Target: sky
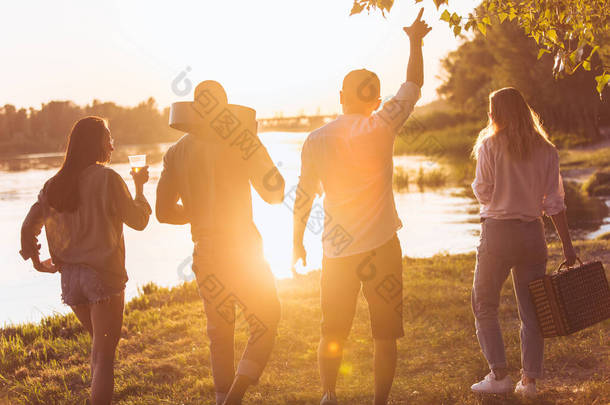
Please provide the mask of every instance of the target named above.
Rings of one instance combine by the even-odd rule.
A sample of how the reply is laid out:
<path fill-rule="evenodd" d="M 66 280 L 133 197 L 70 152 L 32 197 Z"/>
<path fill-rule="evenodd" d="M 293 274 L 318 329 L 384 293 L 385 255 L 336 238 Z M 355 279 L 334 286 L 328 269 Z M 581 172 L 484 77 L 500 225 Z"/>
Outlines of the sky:
<path fill-rule="evenodd" d="M 421 6 L 425 6 L 424 19 L 434 28 L 424 41 L 426 83 L 423 88 L 421 104 L 437 99 L 436 89 L 440 83 L 440 59 L 460 44 L 439 16 L 444 9 L 436 10 L 432 0 L 416 4 L 414 0 L 396 0 L 394 7 L 385 19 L 379 12 L 349 16 L 353 0 L 252 0 L 146 1 L 142 0 L 68 1 L 21 0 L 4 3 L 0 22 L 0 56 L 0 104 L 40 108 L 41 104 L 54 100 L 71 100 L 83 106 L 95 99 L 133 106 L 153 96 L 160 108 L 169 106 L 172 102 L 193 99 L 192 88 L 200 81 L 210 79 L 219 81 L 225 88 L 231 103 L 246 105 L 256 109 L 258 117 L 317 113 L 332 114 L 340 111 L 339 94 L 342 79 L 351 69 L 366 68 L 377 73 L 381 80 L 382 98 L 394 94 L 404 80 L 409 53 L 409 42 L 401 27 L 411 24 Z M 448 10 L 466 14 L 477 4 L 474 0 L 453 0 Z"/>

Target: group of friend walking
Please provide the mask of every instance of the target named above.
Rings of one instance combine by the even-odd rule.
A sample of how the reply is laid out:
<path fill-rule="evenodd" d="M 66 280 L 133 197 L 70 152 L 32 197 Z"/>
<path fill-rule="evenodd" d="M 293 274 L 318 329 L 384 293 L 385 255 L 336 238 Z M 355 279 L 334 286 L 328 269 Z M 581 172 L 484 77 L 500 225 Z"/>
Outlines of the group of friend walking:
<path fill-rule="evenodd" d="M 335 391 L 344 345 L 352 325 L 360 289 L 367 300 L 374 343 L 374 405 L 387 404 L 395 374 L 397 358 L 397 339 L 403 336 L 402 273 L 402 250 L 396 232 L 402 225 L 396 210 L 392 186 L 394 141 L 419 98 L 424 79 L 422 40 L 430 30 L 419 14 L 413 25 L 403 28 L 410 40 L 410 54 L 405 81 L 391 100 L 381 105 L 379 77 L 366 69 L 354 70 L 345 76 L 339 96 L 344 114 L 309 135 L 302 148 L 300 181 L 294 193 L 293 250 L 294 261 L 307 260 L 303 239 L 312 208 L 315 195 L 324 195 L 323 261 L 321 275 L 321 335 L 318 358 L 322 390 L 320 405 L 339 404 Z M 169 148 L 163 159 L 163 170 L 158 184 L 155 210 L 158 221 L 170 224 L 190 224 L 194 244 L 193 268 L 205 309 L 217 405 L 240 404 L 249 386 L 257 383 L 272 353 L 281 311 L 274 278 L 263 256 L 262 239 L 252 219 L 251 186 L 268 204 L 278 204 L 285 200 L 284 180 L 263 146 L 246 158 L 214 131 L 193 130 Z M 536 395 L 536 380 L 543 376 L 543 340 L 528 291 L 527 284 L 545 273 L 547 254 L 542 215 L 551 216 L 561 239 L 567 264 L 574 264 L 575 255 L 568 232 L 558 154 L 537 117 L 517 89 L 504 88 L 489 95 L 489 125 L 481 131 L 472 152 L 477 161 L 473 190 L 481 205 L 482 228 L 472 291 L 472 306 L 478 340 L 491 372 L 471 390 L 481 393 L 515 392 L 526 395 Z M 105 119 L 91 116 L 79 120 L 72 128 L 62 168 L 46 183 L 23 223 L 21 255 L 42 272 L 61 272 L 62 298 L 92 337 L 91 374 L 91 404 L 107 405 L 112 402 L 115 354 L 122 327 L 126 273 L 123 224 L 140 231 L 145 229 L 152 211 L 142 191 L 148 179 L 148 169 L 130 172 L 135 183 L 135 199 L 120 175 L 108 166 L 114 145 Z M 500 290 L 512 270 L 521 323 L 522 377 L 514 388 L 510 379 L 498 317 Z M 235 370 L 234 353 L 234 331 L 236 311 L 248 321 L 250 335 L 244 352 Z M 44 225 L 52 259 L 40 261 L 38 237 Z M 379 294 L 379 286 L 391 283 L 392 294 Z M 268 174 L 273 173 L 273 187 L 269 187 Z"/>

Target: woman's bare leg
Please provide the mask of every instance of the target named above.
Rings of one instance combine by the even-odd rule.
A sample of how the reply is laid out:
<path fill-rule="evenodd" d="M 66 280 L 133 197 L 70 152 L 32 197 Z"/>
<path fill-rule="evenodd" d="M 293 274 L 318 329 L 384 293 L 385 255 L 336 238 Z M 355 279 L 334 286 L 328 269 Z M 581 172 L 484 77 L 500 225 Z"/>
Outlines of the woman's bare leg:
<path fill-rule="evenodd" d="M 91 320 L 90 307 L 88 304 L 83 304 L 79 305 L 71 306 L 72 311 L 73 311 L 77 318 L 83 326 L 90 336 L 93 336 L 93 332 Z"/>
<path fill-rule="evenodd" d="M 111 405 L 114 383 L 114 361 L 116 349 L 120 336 L 123 320 L 124 294 L 112 296 L 109 300 L 91 305 L 90 310 L 93 333 L 92 356 L 92 372 L 91 405 Z"/>

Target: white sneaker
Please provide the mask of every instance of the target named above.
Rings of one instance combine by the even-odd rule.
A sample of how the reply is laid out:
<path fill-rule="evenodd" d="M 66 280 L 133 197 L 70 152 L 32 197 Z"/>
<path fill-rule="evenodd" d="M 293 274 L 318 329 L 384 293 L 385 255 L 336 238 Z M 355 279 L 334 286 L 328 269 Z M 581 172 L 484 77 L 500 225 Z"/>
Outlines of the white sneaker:
<path fill-rule="evenodd" d="M 517 384 L 514 391 L 516 395 L 520 395 L 524 397 L 535 397 L 537 393 L 536 387 L 536 383 L 535 382 L 527 384 L 523 384 L 522 380 L 520 380 Z"/>
<path fill-rule="evenodd" d="M 338 403 L 337 398 L 335 394 L 331 392 L 326 392 L 322 398 L 320 402 L 320 405 L 338 405 Z"/>
<path fill-rule="evenodd" d="M 507 375 L 501 380 L 496 380 L 494 373 L 490 372 L 483 380 L 471 386 L 471 390 L 476 393 L 487 394 L 498 394 L 510 392 L 512 389 L 512 381 L 509 375 Z"/>

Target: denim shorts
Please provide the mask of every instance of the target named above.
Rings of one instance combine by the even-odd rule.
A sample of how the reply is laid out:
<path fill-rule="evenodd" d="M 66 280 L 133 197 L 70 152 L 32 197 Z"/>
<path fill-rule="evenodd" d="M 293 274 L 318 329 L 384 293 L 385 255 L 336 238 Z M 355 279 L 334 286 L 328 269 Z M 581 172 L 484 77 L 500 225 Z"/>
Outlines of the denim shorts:
<path fill-rule="evenodd" d="M 100 303 L 108 300 L 112 297 L 123 293 L 124 287 L 118 288 L 109 286 L 102 281 L 95 270 L 87 266 L 79 264 L 65 264 L 61 266 L 61 279 L 62 299 L 65 304 L 71 306 Z"/>

